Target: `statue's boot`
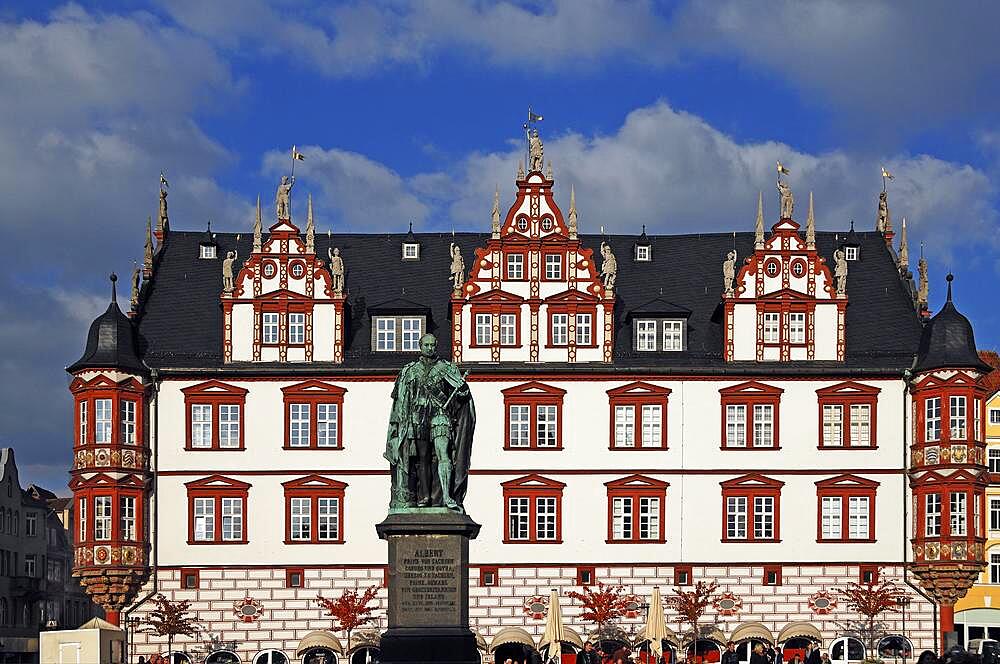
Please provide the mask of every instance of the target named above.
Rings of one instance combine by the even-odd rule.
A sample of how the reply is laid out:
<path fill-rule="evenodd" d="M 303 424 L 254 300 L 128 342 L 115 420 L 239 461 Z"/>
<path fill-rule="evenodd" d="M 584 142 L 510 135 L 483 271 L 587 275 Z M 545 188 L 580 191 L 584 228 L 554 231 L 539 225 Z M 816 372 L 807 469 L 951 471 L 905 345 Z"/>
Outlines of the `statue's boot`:
<path fill-rule="evenodd" d="M 431 480 L 432 474 L 430 464 L 421 464 L 418 464 L 418 477 L 420 485 L 418 491 L 418 499 L 416 503 L 417 507 L 427 507 L 431 505 Z"/>
<path fill-rule="evenodd" d="M 454 510 L 461 510 L 461 506 L 451 497 L 451 483 L 453 468 L 451 462 L 439 460 L 438 465 L 438 473 L 439 479 L 442 489 L 442 500 L 445 507 Z"/>
<path fill-rule="evenodd" d="M 412 496 L 407 485 L 408 480 L 406 470 L 403 468 L 397 467 L 394 472 L 395 478 L 393 490 L 391 497 L 390 506 L 391 509 L 397 509 L 409 507 L 412 500 Z"/>

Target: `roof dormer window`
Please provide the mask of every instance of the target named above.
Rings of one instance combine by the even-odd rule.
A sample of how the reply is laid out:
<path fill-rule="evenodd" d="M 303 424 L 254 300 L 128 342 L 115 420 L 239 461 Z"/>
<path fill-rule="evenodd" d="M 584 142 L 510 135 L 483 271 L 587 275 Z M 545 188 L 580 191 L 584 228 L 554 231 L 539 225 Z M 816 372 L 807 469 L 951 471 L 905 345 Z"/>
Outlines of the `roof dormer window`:
<path fill-rule="evenodd" d="M 855 246 L 845 246 L 845 256 L 846 260 L 851 261 L 857 261 L 859 254 L 859 248 Z"/>
<path fill-rule="evenodd" d="M 419 243 L 403 243 L 402 248 L 402 260 L 419 260 L 420 254 L 420 247 Z"/>
<path fill-rule="evenodd" d="M 678 320 L 664 319 L 633 319 L 634 328 L 633 333 L 635 351 L 684 351 L 686 344 L 686 321 L 682 319 Z"/>
<path fill-rule="evenodd" d="M 648 245 L 636 245 L 635 250 L 635 260 L 638 262 L 647 262 L 651 261 L 651 247 Z"/>
<path fill-rule="evenodd" d="M 202 259 L 215 259 L 217 256 L 217 249 L 216 245 L 212 244 L 200 244 L 200 253 L 199 257 Z"/>

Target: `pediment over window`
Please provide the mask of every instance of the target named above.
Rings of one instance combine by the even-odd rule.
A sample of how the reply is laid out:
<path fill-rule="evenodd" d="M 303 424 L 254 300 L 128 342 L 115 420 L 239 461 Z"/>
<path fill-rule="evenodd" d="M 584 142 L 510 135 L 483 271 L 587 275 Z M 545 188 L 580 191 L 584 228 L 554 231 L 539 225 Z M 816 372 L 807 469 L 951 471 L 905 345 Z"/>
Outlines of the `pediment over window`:
<path fill-rule="evenodd" d="M 650 301 L 631 309 L 626 315 L 626 320 L 630 320 L 634 318 L 689 318 L 692 313 L 690 309 L 658 297 Z"/>
<path fill-rule="evenodd" d="M 876 396 L 881 392 L 880 388 L 851 381 L 848 381 L 824 388 L 817 389 L 816 394 L 820 397 L 872 397 Z"/>
<path fill-rule="evenodd" d="M 607 391 L 608 397 L 635 396 L 656 396 L 665 397 L 672 393 L 670 389 L 643 382 L 634 382 Z"/>
<path fill-rule="evenodd" d="M 936 373 L 930 374 L 925 377 L 916 383 L 919 388 L 927 388 L 944 386 L 957 387 L 955 386 L 968 387 L 977 386 L 978 380 L 961 371 L 947 372 L 941 371 Z"/>
<path fill-rule="evenodd" d="M 774 397 L 780 396 L 785 391 L 780 388 L 755 381 L 750 381 L 718 390 L 722 396 L 751 396 Z"/>
<path fill-rule="evenodd" d="M 77 476 L 72 479 L 69 484 L 69 488 L 75 490 L 85 488 L 102 488 L 127 487 L 142 488 L 144 484 L 143 480 L 139 477 L 130 473 L 122 473 L 121 477 L 117 478 L 105 473 L 98 473 L 88 477 Z"/>
<path fill-rule="evenodd" d="M 75 393 L 84 390 L 111 389 L 117 389 L 122 388 L 140 391 L 143 389 L 142 383 L 130 376 L 116 382 L 105 375 L 101 374 L 89 380 L 84 380 L 78 377 L 74 378 L 70 385 L 70 392 Z"/>
<path fill-rule="evenodd" d="M 920 476 L 920 484 L 925 485 L 963 483 L 969 482 L 987 484 L 989 483 L 989 472 L 984 470 L 981 474 L 973 473 L 966 469 L 962 468 L 956 470 L 950 474 L 946 474 L 936 471 L 929 472 Z"/>
<path fill-rule="evenodd" d="M 213 475 L 211 476 L 185 483 L 185 486 L 189 489 L 219 489 L 224 490 L 228 489 L 235 490 L 244 490 L 249 489 L 252 485 L 247 483 L 220 475 Z"/>
<path fill-rule="evenodd" d="M 349 486 L 345 483 L 340 481 L 314 474 L 304 477 L 282 483 L 282 486 L 288 489 L 315 489 L 342 490 Z"/>
<path fill-rule="evenodd" d="M 784 486 L 784 482 L 756 473 L 752 473 L 722 482 L 719 482 L 723 489 L 779 489 Z"/>
<path fill-rule="evenodd" d="M 544 477 L 538 474 L 529 474 L 529 475 L 502 483 L 501 486 L 506 489 L 511 489 L 515 488 L 522 489 L 562 489 L 567 485 L 559 481 Z"/>
<path fill-rule="evenodd" d="M 249 390 L 231 385 L 215 380 L 210 380 L 181 390 L 185 395 L 190 396 L 196 395 L 203 396 L 225 396 L 242 397 L 246 395 Z"/>
<path fill-rule="evenodd" d="M 469 302 L 476 304 L 520 304 L 524 302 L 524 298 L 515 294 L 500 290 L 494 290 L 486 291 L 469 298 Z"/>
<path fill-rule="evenodd" d="M 876 481 L 850 474 L 843 474 L 838 476 L 814 482 L 818 489 L 876 489 L 880 484 Z"/>
<path fill-rule="evenodd" d="M 312 302 L 313 298 L 300 293 L 285 289 L 279 289 L 263 294 L 254 299 L 261 302 L 276 301 L 293 301 Z"/>
<path fill-rule="evenodd" d="M 428 305 L 419 303 L 405 298 L 397 298 L 386 301 L 368 307 L 367 311 L 370 316 L 387 315 L 421 315 L 430 316 L 431 310 Z"/>
<path fill-rule="evenodd" d="M 626 477 L 606 482 L 605 485 L 609 489 L 637 489 L 664 490 L 669 487 L 669 482 L 663 481 L 637 474 L 634 474 Z"/>
<path fill-rule="evenodd" d="M 293 233 L 297 235 L 300 233 L 299 228 L 287 220 L 280 220 L 280 221 L 268 228 L 269 233 Z"/>
<path fill-rule="evenodd" d="M 504 389 L 502 393 L 505 397 L 518 396 L 544 396 L 561 397 L 566 394 L 566 390 L 534 381 Z"/>
<path fill-rule="evenodd" d="M 291 395 L 300 396 L 307 396 L 311 395 L 341 397 L 347 392 L 346 388 L 333 385 L 316 380 L 309 380 L 282 388 L 282 392 L 287 396 Z"/>
<path fill-rule="evenodd" d="M 598 297 L 590 293 L 578 290 L 567 290 L 549 297 L 544 301 L 548 304 L 559 304 L 582 303 L 594 304 L 600 301 Z"/>

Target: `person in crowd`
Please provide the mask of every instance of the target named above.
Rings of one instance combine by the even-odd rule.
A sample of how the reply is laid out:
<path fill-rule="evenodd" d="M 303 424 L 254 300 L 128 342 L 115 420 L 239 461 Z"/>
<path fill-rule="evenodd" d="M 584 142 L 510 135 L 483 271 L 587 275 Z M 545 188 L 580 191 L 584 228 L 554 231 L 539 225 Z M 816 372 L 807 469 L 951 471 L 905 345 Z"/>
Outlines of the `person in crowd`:
<path fill-rule="evenodd" d="M 792 658 L 790 664 L 803 664 L 801 656 L 797 653 L 795 653 Z"/>
<path fill-rule="evenodd" d="M 752 652 L 750 656 L 750 660 L 749 664 L 771 664 L 766 654 L 762 642 L 754 644 Z"/>
<path fill-rule="evenodd" d="M 804 664 L 821 664 L 820 659 L 819 648 L 817 644 L 811 642 L 807 644 Z"/>
<path fill-rule="evenodd" d="M 820 657 L 821 664 L 831 664 L 831 661 L 828 653 L 822 653 Z"/>
<path fill-rule="evenodd" d="M 583 650 L 578 652 L 576 658 L 576 664 L 600 664 L 601 660 L 597 650 L 596 651 L 593 644 L 590 640 L 584 643 Z"/>
<path fill-rule="evenodd" d="M 721 656 L 720 664 L 739 664 L 739 657 L 735 649 L 735 644 L 732 640 L 726 643 L 726 649 Z"/>

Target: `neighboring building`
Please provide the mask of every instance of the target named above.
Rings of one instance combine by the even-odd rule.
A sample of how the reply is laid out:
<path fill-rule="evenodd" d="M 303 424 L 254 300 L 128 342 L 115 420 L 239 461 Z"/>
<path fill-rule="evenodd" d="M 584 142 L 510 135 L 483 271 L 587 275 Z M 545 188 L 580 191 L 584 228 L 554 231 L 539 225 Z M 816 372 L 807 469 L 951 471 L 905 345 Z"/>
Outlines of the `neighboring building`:
<path fill-rule="evenodd" d="M 75 429 L 72 489 L 80 516 L 74 571 L 112 620 L 150 592 L 188 600 L 205 631 L 197 641 L 177 639 L 179 650 L 226 642 L 207 662 L 280 663 L 338 647 L 314 598 L 386 581 L 386 549 L 373 527 L 386 516 L 389 483 L 384 448 L 394 375 L 415 356 L 421 334 L 435 333 L 440 353 L 468 369 L 478 417 L 466 509 L 484 528 L 471 547 L 471 624 L 493 646 L 536 639 L 545 625 L 535 597 L 596 582 L 621 583 L 644 599 L 653 589 L 715 578 L 722 594 L 706 618 L 720 629 L 699 646 L 700 657 L 718 658 L 718 641 L 739 634 L 744 646 L 769 635 L 791 652 L 810 639 L 821 640 L 836 664 L 862 660 L 865 647 L 840 627 L 857 616 L 834 601 L 836 587 L 884 576 L 904 582 L 919 579 L 939 607 L 940 628 L 950 630 L 953 605 L 983 567 L 985 464 L 982 373 L 970 325 L 949 299 L 940 313 L 927 322 L 923 294 L 892 246 L 892 232 L 815 232 L 811 204 L 804 233 L 793 219 L 779 219 L 766 234 L 760 207 L 754 232 L 664 236 L 580 235 L 573 196 L 566 216 L 555 203 L 552 178 L 535 170 L 516 179 L 516 198 L 503 218 L 496 200 L 489 233 L 317 234 L 310 207 L 304 232 L 286 217 L 264 230 L 260 210 L 253 234 L 171 231 L 163 191 L 156 233 L 148 232 L 142 282 L 129 317 L 113 302 L 91 327 L 83 356 L 71 366 Z M 903 613 L 886 615 L 889 633 L 906 637 L 917 650 L 936 646 L 934 606 L 913 590 Z M 563 597 L 564 620 L 577 632 L 589 631 L 577 604 Z M 457 244 L 470 271 L 449 283 L 450 244 Z M 165 640 L 135 633 L 136 653 L 163 651 Z M 346 263 L 346 282 L 324 262 L 328 256 Z M 636 631 L 643 618 L 640 610 L 625 626 Z"/>
<path fill-rule="evenodd" d="M 988 638 L 1000 640 L 1000 359 L 996 351 L 980 351 L 980 357 L 994 369 L 981 380 L 989 396 L 986 401 L 986 433 L 987 459 L 990 475 L 990 483 L 986 490 L 988 540 L 986 544 L 986 559 L 989 565 L 979 578 L 976 584 L 956 606 L 956 628 L 963 643 L 976 638 Z M 997 606 L 992 606 L 995 599 Z"/>

